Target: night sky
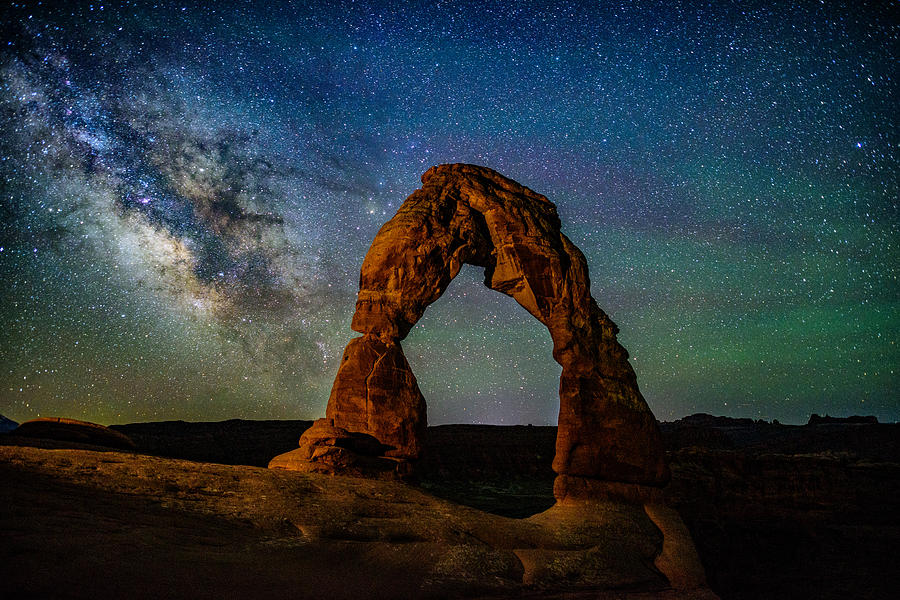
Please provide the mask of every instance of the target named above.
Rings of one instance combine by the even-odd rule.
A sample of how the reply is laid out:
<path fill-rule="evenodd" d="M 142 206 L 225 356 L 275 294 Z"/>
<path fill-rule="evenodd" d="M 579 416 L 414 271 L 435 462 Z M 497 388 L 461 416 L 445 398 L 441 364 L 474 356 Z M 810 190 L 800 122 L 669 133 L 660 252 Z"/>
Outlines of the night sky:
<path fill-rule="evenodd" d="M 435 163 L 466 162 L 488 166 L 550 198 L 558 207 L 564 231 L 587 256 L 595 299 L 617 324 L 649 406 L 662 421 L 700 412 L 802 423 L 811 412 L 900 420 L 900 324 L 897 87 L 900 10 L 898 2 L 714 2 L 575 2 L 545 6 L 516 2 L 126 3 L 112 2 L 15 3 L 0 11 L 0 413 L 19 421 L 40 416 L 64 416 L 106 423 L 177 419 L 318 418 L 324 410 L 343 346 L 356 334 L 349 329 L 362 259 L 376 232 Z M 429 406 L 429 423 L 556 424 L 559 373 L 547 331 L 511 299 L 482 286 L 480 269 L 468 267 L 402 343 Z"/>

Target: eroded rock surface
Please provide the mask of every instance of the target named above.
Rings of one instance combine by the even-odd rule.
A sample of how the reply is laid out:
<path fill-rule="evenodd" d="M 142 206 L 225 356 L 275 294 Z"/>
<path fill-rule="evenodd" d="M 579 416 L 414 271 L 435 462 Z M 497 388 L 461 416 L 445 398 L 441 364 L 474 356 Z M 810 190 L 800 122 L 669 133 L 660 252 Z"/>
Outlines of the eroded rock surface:
<path fill-rule="evenodd" d="M 560 413 L 554 470 L 564 478 L 557 482 L 557 497 L 573 496 L 593 488 L 589 481 L 602 480 L 654 486 L 664 485 L 669 478 L 658 426 L 640 393 L 626 351 L 616 340 L 617 327 L 592 299 L 586 259 L 563 233 L 555 205 L 543 196 L 487 168 L 461 164 L 433 166 L 422 177 L 423 187 L 412 194 L 378 233 L 362 265 L 358 298 L 352 328 L 364 336 L 349 342 L 328 403 L 327 415 L 337 427 L 370 434 L 390 447 L 389 456 L 415 460 L 420 454 L 426 421 L 425 404 L 400 344 L 430 304 L 438 299 L 465 263 L 484 267 L 486 286 L 512 297 L 549 329 L 553 342 L 553 358 L 563 367 L 560 384 Z"/>
<path fill-rule="evenodd" d="M 82 599 L 113 598 L 173 598 L 422 599 L 542 597 L 631 600 L 715 598 L 702 589 L 674 587 L 666 564 L 657 561 L 664 538 L 642 507 L 611 502 L 556 507 L 531 519 L 507 519 L 434 498 L 414 487 L 394 482 L 182 461 L 112 451 L 58 450 L 0 445 L 0 527 L 4 533 L 0 556 L 4 598 L 60 598 Z"/>
<path fill-rule="evenodd" d="M 415 459 L 419 457 L 426 427 L 426 407 L 425 402 L 398 340 L 383 341 L 371 335 L 351 340 L 344 352 L 326 410 L 326 417 L 333 420 L 336 425 L 351 431 L 370 433 L 387 446 L 386 455 L 406 459 Z"/>
<path fill-rule="evenodd" d="M 388 479 L 401 478 L 406 474 L 408 462 L 398 459 L 384 456 L 391 447 L 383 444 L 370 434 L 356 432 L 352 432 L 340 427 L 336 427 L 331 419 L 319 419 L 301 435 L 298 449 L 278 455 L 269 462 L 268 468 L 327 474 L 345 474 Z"/>

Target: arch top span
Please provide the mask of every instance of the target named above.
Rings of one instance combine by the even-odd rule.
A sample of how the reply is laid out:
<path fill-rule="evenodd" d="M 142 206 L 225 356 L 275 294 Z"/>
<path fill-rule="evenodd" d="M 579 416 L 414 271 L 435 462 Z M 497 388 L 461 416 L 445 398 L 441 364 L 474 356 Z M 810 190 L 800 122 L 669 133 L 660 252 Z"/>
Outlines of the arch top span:
<path fill-rule="evenodd" d="M 419 456 L 426 423 L 425 404 L 400 344 L 428 306 L 440 297 L 465 263 L 484 267 L 486 286 L 510 296 L 548 328 L 553 342 L 553 357 L 561 366 L 559 427 L 553 469 L 558 473 L 556 493 L 559 498 L 586 493 L 596 480 L 660 486 L 669 479 L 657 422 L 640 393 L 626 352 L 616 339 L 617 327 L 591 297 L 587 262 L 578 248 L 563 234 L 555 205 L 543 196 L 487 168 L 463 164 L 433 166 L 422 177 L 422 188 L 414 192 L 377 234 L 363 262 L 352 328 L 363 335 L 347 345 L 328 403 L 327 416 L 333 426 L 370 435 L 389 448 L 386 455 L 411 461 Z"/>
<path fill-rule="evenodd" d="M 543 323 L 545 309 L 537 304 L 550 293 L 552 282 L 546 269 L 536 262 L 564 255 L 559 219 L 555 206 L 547 198 L 487 169 L 470 165 L 442 165 L 428 170 L 422 177 L 423 187 L 412 194 L 389 221 L 378 232 L 363 262 L 360 279 L 360 289 L 352 326 L 357 331 L 382 337 L 403 339 L 428 306 L 439 297 L 464 263 L 485 267 L 485 285 L 513 297 Z"/>

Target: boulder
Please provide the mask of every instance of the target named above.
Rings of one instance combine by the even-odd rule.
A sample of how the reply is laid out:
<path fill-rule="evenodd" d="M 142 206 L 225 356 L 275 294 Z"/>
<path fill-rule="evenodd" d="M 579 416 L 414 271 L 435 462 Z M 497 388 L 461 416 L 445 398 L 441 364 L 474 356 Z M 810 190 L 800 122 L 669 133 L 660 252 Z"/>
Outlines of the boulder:
<path fill-rule="evenodd" d="M 384 456 L 390 447 L 381 443 L 374 437 L 368 434 L 349 431 L 340 427 L 335 427 L 331 419 L 319 419 L 301 435 L 298 448 L 275 457 L 269 463 L 268 468 L 306 472 L 332 474 L 336 473 L 386 479 L 401 478 L 408 474 L 404 462 Z"/>

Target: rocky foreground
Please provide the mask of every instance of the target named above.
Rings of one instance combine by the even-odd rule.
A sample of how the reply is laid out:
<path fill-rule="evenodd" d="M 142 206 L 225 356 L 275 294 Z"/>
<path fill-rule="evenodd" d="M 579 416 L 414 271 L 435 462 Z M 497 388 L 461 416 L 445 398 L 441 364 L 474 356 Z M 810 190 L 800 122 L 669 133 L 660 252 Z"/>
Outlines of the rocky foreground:
<path fill-rule="evenodd" d="M 808 426 L 790 426 L 750 420 L 697 415 L 672 423 L 661 423 L 673 478 L 666 490 L 666 503 L 676 508 L 691 532 L 712 589 L 724 599 L 893 599 L 900 589 L 900 570 L 895 555 L 900 542 L 900 424 L 824 421 Z M 552 505 L 552 457 L 555 428 L 451 425 L 431 428 L 424 485 L 435 494 L 513 516 L 524 516 Z"/>
<path fill-rule="evenodd" d="M 613 506 L 601 507 L 590 516 L 553 511 L 534 517 L 552 506 L 554 427 L 443 426 L 430 428 L 418 486 L 274 471 L 251 467 L 295 446 L 308 421 L 228 421 L 220 423 L 148 423 L 114 427 L 135 442 L 139 452 L 107 451 L 88 445 L 0 436 L 0 529 L 0 597 L 47 597 L 350 598 L 440 597 L 609 598 L 693 597 L 667 589 L 650 551 L 628 543 L 644 538 L 649 517 L 643 511 Z M 900 425 L 826 422 L 800 427 L 700 415 L 662 426 L 674 479 L 665 493 L 691 531 L 712 588 L 723 598 L 895 598 L 900 581 L 895 555 L 900 536 Z M 584 576 L 594 584 L 573 595 L 561 595 L 567 580 Z M 622 592 L 597 592 L 609 572 L 620 572 Z M 609 540 L 605 547 L 584 543 L 587 538 Z"/>
<path fill-rule="evenodd" d="M 115 451 L 63 448 L 49 444 L 0 446 L 0 528 L 3 532 L 0 588 L 6 598 L 464 598 L 483 597 L 714 598 L 708 591 L 675 592 L 661 572 L 663 561 L 680 561 L 667 547 L 659 557 L 653 540 L 666 520 L 639 505 L 610 502 L 554 508 L 525 520 L 502 517 L 439 499 L 407 484 L 179 460 Z M 562 589 L 575 595 L 560 596 Z"/>

